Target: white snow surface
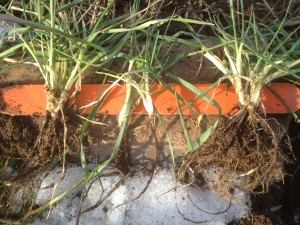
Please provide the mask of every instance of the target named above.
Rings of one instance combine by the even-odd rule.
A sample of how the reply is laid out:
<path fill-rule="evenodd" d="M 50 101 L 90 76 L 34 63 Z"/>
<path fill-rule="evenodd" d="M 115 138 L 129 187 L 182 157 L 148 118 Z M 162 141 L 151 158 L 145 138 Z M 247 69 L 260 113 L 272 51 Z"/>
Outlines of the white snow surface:
<path fill-rule="evenodd" d="M 79 217 L 79 224 L 90 225 L 100 224 L 119 225 L 151 225 L 155 224 L 162 225 L 191 225 L 195 222 L 204 222 L 201 224 L 221 225 L 245 217 L 250 211 L 250 196 L 238 189 L 235 190 L 234 197 L 232 200 L 222 198 L 214 192 L 191 187 L 182 187 L 175 180 L 174 175 L 172 170 L 165 168 L 159 170 L 154 176 L 148 188 L 137 200 L 130 201 L 137 197 L 144 188 L 149 180 L 149 176 L 145 176 L 142 172 L 137 173 L 132 177 L 127 178 L 124 183 L 120 186 L 100 205 L 96 208 L 83 214 Z M 32 225 L 48 224 L 63 225 L 75 225 L 80 206 L 82 203 L 82 211 L 92 206 L 105 197 L 108 192 L 112 189 L 121 178 L 120 176 L 106 176 L 99 179 L 95 178 L 87 192 L 86 198 L 82 201 L 80 199 L 81 194 L 85 189 L 84 185 L 74 190 L 52 207 L 50 215 L 48 211 L 44 213 L 44 219 L 36 218 Z M 61 168 L 58 168 L 51 172 L 44 180 L 37 196 L 36 203 L 42 205 L 49 201 L 52 195 L 55 197 L 67 190 L 84 177 L 81 167 L 69 167 L 64 177 L 59 183 L 57 188 L 53 194 L 53 184 L 58 180 L 61 173 Z"/>

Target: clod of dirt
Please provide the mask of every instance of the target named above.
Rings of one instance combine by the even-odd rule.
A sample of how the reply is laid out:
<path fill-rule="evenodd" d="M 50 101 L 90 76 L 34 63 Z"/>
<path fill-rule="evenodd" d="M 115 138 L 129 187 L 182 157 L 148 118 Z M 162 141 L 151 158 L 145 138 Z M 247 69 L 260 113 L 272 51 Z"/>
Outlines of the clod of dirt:
<path fill-rule="evenodd" d="M 190 155 L 187 159 L 180 167 L 178 171 L 178 178 L 183 183 L 187 183 L 192 180 L 195 186 L 197 183 L 197 178 L 193 174 L 202 173 L 204 177 L 208 177 L 211 181 L 208 185 L 210 188 L 215 190 L 224 196 L 231 197 L 230 190 L 236 187 L 253 192 L 267 192 L 271 183 L 283 180 L 285 174 L 283 163 L 289 162 L 291 158 L 288 152 L 291 148 L 290 140 L 286 134 L 282 136 L 277 135 L 269 124 L 270 121 L 261 117 L 252 108 L 244 108 L 230 118 L 224 117 L 219 123 L 217 128 L 208 141 L 203 144 L 197 151 Z M 262 190 L 255 189 L 260 186 Z M 278 122 L 277 126 L 282 126 Z"/>
<path fill-rule="evenodd" d="M 19 158 L 25 161 L 30 160 L 34 152 L 32 149 L 33 146 L 38 133 L 37 129 L 33 123 L 32 124 L 32 119 L 28 116 L 12 116 L 0 114 L 0 151 L 1 157 L 6 158 Z"/>
<path fill-rule="evenodd" d="M 55 156 L 56 156 L 63 150 L 64 146 L 64 124 L 62 120 L 62 116 L 56 117 L 52 117 L 50 113 L 47 111 L 43 126 L 36 143 L 35 147 L 38 151 L 38 153 L 35 157 L 33 161 L 33 165 L 44 165 L 53 160 Z"/>
<path fill-rule="evenodd" d="M 63 109 L 64 114 L 60 113 L 63 111 L 59 111 L 54 117 L 49 111 L 46 111 L 46 116 L 39 135 L 36 141 L 35 145 L 35 149 L 37 149 L 38 153 L 35 157 L 32 162 L 34 166 L 41 166 L 46 164 L 52 161 L 56 157 L 64 151 L 64 150 L 70 154 L 75 154 L 79 152 L 78 149 L 80 145 L 79 136 L 79 129 L 78 131 L 80 125 L 78 119 L 76 109 L 73 105 L 67 106 Z"/>
<path fill-rule="evenodd" d="M 0 150 L 1 160 L 6 160 L 6 164 L 11 159 L 19 159 L 24 162 L 23 166 L 26 166 L 31 161 L 33 156 L 36 155 L 36 151 L 33 148 L 38 132 L 36 125 L 32 122 L 32 118 L 28 116 L 13 116 L 0 114 Z M 9 169 L 6 171 L 5 165 L 1 170 L 0 181 L 0 217 L 8 215 L 8 211 L 16 204 L 12 204 L 12 199 L 16 195 L 18 188 L 24 186 L 24 182 L 12 182 L 10 178 L 15 178 L 16 173 L 11 177 L 10 176 Z M 32 194 L 30 199 L 24 200 L 26 195 L 24 192 L 19 200 L 19 202 L 26 204 L 28 204 L 32 198 Z M 20 176 L 20 179 L 24 178 L 28 183 L 30 180 L 29 176 L 34 173 L 27 173 L 22 171 L 22 176 Z M 32 193 L 32 189 L 27 189 L 31 190 Z"/>
<path fill-rule="evenodd" d="M 73 117 L 77 113 L 70 113 L 68 108 L 65 116 L 52 117 L 48 111 L 39 134 L 39 127 L 33 122 L 32 117 L 26 116 L 13 116 L 0 114 L 0 152 L 2 160 L 16 159 L 17 158 L 24 162 L 20 167 L 15 169 L 19 171 L 13 175 L 1 176 L 0 191 L 1 191 L 0 200 L 0 217 L 4 215 L 15 215 L 16 210 L 19 214 L 20 208 L 16 208 L 15 199 L 16 193 L 20 197 L 19 201 L 23 207 L 22 211 L 26 212 L 27 208 L 29 207 L 34 193 L 33 190 L 38 183 L 37 178 L 47 170 L 49 169 L 48 165 L 65 150 L 69 154 L 76 155 L 79 159 L 79 149 L 78 130 L 79 126 L 78 119 Z M 4 209 L 1 205 L 5 205 Z"/>

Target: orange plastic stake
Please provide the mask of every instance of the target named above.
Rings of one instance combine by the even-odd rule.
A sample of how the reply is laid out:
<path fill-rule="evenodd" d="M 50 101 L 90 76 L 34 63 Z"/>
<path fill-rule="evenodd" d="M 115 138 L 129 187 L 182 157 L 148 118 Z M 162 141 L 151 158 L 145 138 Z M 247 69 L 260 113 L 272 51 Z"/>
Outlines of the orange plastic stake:
<path fill-rule="evenodd" d="M 2 100 L 3 108 L 5 109 L 0 112 L 15 115 L 34 115 L 32 114 L 41 115 L 45 115 L 46 98 L 46 94 L 44 91 L 44 85 L 21 85 L 19 86 L 14 86 L 10 87 L 0 90 L 0 100 Z"/>
<path fill-rule="evenodd" d="M 2 113 L 16 115 L 45 115 L 46 96 L 43 85 L 21 85 L 7 88 L 0 90 L 0 99 L 3 101 L 0 105 L 3 105 L 0 111 Z M 154 105 L 162 115 L 171 115 L 178 114 L 178 110 L 174 94 L 169 90 L 162 88 L 162 84 L 155 84 L 151 90 L 154 94 L 152 96 Z M 238 100 L 233 88 L 227 89 L 226 84 L 221 84 L 208 93 L 220 106 L 223 114 L 229 113 L 237 104 Z M 103 114 L 115 115 L 119 114 L 125 100 L 126 86 L 115 86 L 110 91 L 102 107 L 98 113 Z M 173 89 L 187 102 L 190 103 L 195 110 L 201 113 L 212 114 L 218 114 L 218 110 L 211 104 L 201 99 L 197 99 L 196 95 L 182 85 L 173 85 Z M 286 83 L 273 83 L 272 87 L 286 102 L 295 111 L 300 110 L 300 89 L 294 85 Z M 288 107 L 275 95 L 268 89 L 268 88 L 264 88 L 262 95 L 263 104 L 267 113 L 276 114 L 288 113 Z M 100 89 L 101 84 L 83 84 L 81 92 L 76 101 L 77 107 L 83 107 L 94 101 Z M 181 101 L 181 106 L 183 114 L 190 115 L 194 114 L 192 110 L 186 106 Z M 203 91 L 207 90 L 212 85 L 208 84 L 194 84 L 197 88 Z M 136 106 L 135 113 L 147 114 L 142 104 Z M 85 113 L 90 113 L 92 106 L 85 108 Z M 111 85 L 105 84 L 103 92 Z"/>

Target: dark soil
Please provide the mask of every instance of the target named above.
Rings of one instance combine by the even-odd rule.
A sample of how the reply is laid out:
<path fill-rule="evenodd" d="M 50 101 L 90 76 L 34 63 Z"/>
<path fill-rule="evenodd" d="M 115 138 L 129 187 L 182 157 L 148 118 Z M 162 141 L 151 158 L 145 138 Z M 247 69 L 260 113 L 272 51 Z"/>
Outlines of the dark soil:
<path fill-rule="evenodd" d="M 160 9 L 160 13 L 158 14 L 158 18 L 165 18 L 169 16 L 174 12 L 181 17 L 186 18 L 205 21 L 205 22 L 210 21 L 211 16 L 219 15 L 222 22 L 227 21 L 221 17 L 224 15 L 228 15 L 230 11 L 229 5 L 229 1 L 225 0 L 165 0 L 163 6 L 160 2 L 148 10 L 156 12 Z M 244 10 L 246 15 L 250 15 L 251 11 L 254 11 L 258 19 L 271 22 L 275 20 L 279 20 L 284 17 L 288 9 L 289 1 L 271 0 L 248 0 L 244 2 Z M 167 28 L 167 34 L 174 34 L 178 32 L 187 30 L 186 26 L 181 23 L 172 21 L 169 25 L 164 25 L 158 28 L 165 32 Z M 116 6 L 115 8 L 116 12 L 115 16 L 127 14 L 130 12 L 130 6 L 131 0 L 116 0 Z M 198 25 L 193 25 L 193 28 L 198 31 L 203 35 L 214 35 L 213 31 L 208 26 Z M 289 9 L 290 14 L 294 14 L 295 17 L 300 15 L 300 1 L 291 1 L 291 5 Z M 151 0 L 141 0 L 140 9 L 143 9 L 155 2 Z M 238 1 L 233 1 L 236 7 Z M 290 30 L 294 30 L 292 26 Z"/>
<path fill-rule="evenodd" d="M 12 116 L 0 114 L 0 158 L 2 165 L 1 164 L 0 183 L 0 217 L 5 216 L 12 205 L 10 204 L 11 200 L 18 189 L 18 186 L 24 185 L 23 181 L 19 180 L 23 178 L 31 183 L 33 173 L 21 172 L 26 170 L 27 166 L 31 161 L 33 156 L 37 154 L 37 152 L 33 147 L 39 132 L 38 126 L 34 124 L 31 117 L 25 116 Z M 20 174 L 20 179 L 16 178 L 18 181 L 16 186 L 12 184 L 14 182 L 11 182 L 14 176 L 12 178 L 11 173 L 6 172 L 6 166 L 11 166 L 16 171 Z M 28 188 L 28 192 L 32 192 L 32 189 Z M 30 198 L 26 200 L 30 203 Z M 33 193 L 30 194 L 31 200 Z"/>
<path fill-rule="evenodd" d="M 18 200 L 24 207 L 22 210 L 25 214 L 34 196 L 34 188 L 36 189 L 41 175 L 53 167 L 49 166 L 57 160 L 58 164 L 64 157 L 67 161 L 75 156 L 79 159 L 79 151 L 80 147 L 79 136 L 79 123 L 78 118 L 74 118 L 76 114 L 70 115 L 68 111 L 65 116 L 65 123 L 68 125 L 65 127 L 61 117 L 56 118 L 52 118 L 49 113 L 44 119 L 44 123 L 40 123 L 42 118 L 36 118 L 32 116 L 13 116 L 0 114 L 0 162 L 2 163 L 0 177 L 0 217 L 13 216 L 17 215 L 11 215 L 10 209 L 14 204 L 14 195 L 20 189 L 22 192 L 22 198 Z M 7 167 L 10 167 L 14 171 L 6 172 Z M 64 136 L 66 130 L 66 139 L 64 144 Z M 64 149 L 67 154 L 63 155 Z"/>
<path fill-rule="evenodd" d="M 216 130 L 209 140 L 201 146 L 199 150 L 189 156 L 178 170 L 178 176 L 182 183 L 189 183 L 193 180 L 193 185 L 200 187 L 206 186 L 217 191 L 226 197 L 230 197 L 233 189 L 237 187 L 243 190 L 248 190 L 252 192 L 252 214 L 248 217 L 232 224 L 292 224 L 293 217 L 293 213 L 299 205 L 300 192 L 299 189 L 299 171 L 295 173 L 297 165 L 299 167 L 299 155 L 298 150 L 295 144 L 295 140 L 299 141 L 299 130 L 291 125 L 290 132 L 293 142 L 294 151 L 298 160 L 294 163 L 294 158 L 291 152 L 289 139 L 284 132 L 278 133 L 274 136 L 270 123 L 263 119 L 248 112 L 221 120 Z M 254 168 L 258 168 L 242 178 L 232 175 L 231 171 L 239 171 L 245 175 Z M 208 176 L 213 180 L 210 184 L 203 183 L 203 177 Z M 280 210 L 272 213 L 271 209 L 277 206 L 281 206 Z M 286 169 L 282 166 L 285 161 Z M 214 172 L 207 172 L 214 168 Z M 285 182 L 280 182 L 283 178 Z M 276 126 L 281 127 L 278 123 Z"/>
<path fill-rule="evenodd" d="M 286 171 L 288 175 L 285 178 L 284 183 L 277 183 L 271 186 L 269 192 L 265 194 L 255 195 L 254 194 L 251 196 L 252 206 L 252 211 L 251 215 L 247 218 L 242 219 L 231 223 L 233 225 L 249 225 L 253 224 L 257 225 L 262 224 L 293 225 L 300 224 L 296 220 L 298 215 L 299 219 L 300 195 L 300 168 L 299 170 L 300 162 L 300 124 L 298 124 L 293 120 L 292 120 L 288 131 L 291 141 L 293 148 L 293 152 L 296 159 L 293 163 L 286 165 Z M 272 207 L 276 207 L 277 206 L 279 207 L 277 211 L 273 212 L 271 211 Z"/>
<path fill-rule="evenodd" d="M 236 187 L 254 193 L 259 192 L 264 193 L 268 192 L 270 183 L 283 180 L 285 172 L 282 163 L 286 163 L 291 161 L 291 149 L 290 140 L 284 132 L 284 127 L 281 133 L 275 133 L 275 131 L 271 126 L 272 120 L 268 120 L 261 117 L 251 108 L 243 108 L 231 117 L 224 117 L 219 123 L 217 128 L 210 137 L 197 151 L 190 155 L 178 170 L 179 179 L 184 183 L 188 183 L 192 180 L 197 183 L 197 174 L 201 174 L 205 177 L 210 177 L 216 181 L 209 186 L 225 196 L 229 196 L 232 189 Z M 277 128 L 282 125 L 274 121 Z M 216 172 L 213 174 L 209 173 L 212 169 Z M 261 186 L 261 190 L 256 189 Z M 239 176 L 239 173 L 244 175 Z"/>
<path fill-rule="evenodd" d="M 31 118 L 27 116 L 17 116 L 1 115 L 0 113 L 0 153 L 2 157 L 9 158 L 19 158 L 25 161 L 30 160 L 34 153 L 32 148 L 34 145 L 37 136 L 39 132 L 38 127 L 33 123 Z"/>
<path fill-rule="evenodd" d="M 32 163 L 35 165 L 44 165 L 50 162 L 58 155 L 63 151 L 64 147 L 64 123 L 60 112 L 58 117 L 52 117 L 50 113 L 47 110 L 44 122 L 40 133 L 35 144 L 35 148 L 38 150 L 38 154 L 34 158 Z"/>

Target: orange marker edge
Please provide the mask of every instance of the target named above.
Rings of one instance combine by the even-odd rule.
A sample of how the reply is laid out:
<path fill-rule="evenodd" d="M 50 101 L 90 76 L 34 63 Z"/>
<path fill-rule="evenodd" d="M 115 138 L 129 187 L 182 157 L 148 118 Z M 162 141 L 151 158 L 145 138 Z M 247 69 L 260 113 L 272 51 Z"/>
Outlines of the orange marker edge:
<path fill-rule="evenodd" d="M 46 95 L 43 85 L 19 85 L 1 89 L 0 94 L 1 105 L 0 112 L 13 115 L 45 115 Z M 175 96 L 171 91 L 163 88 L 161 84 L 156 84 L 151 87 L 153 103 L 161 115 L 174 115 L 178 114 L 178 109 Z M 222 114 L 230 113 L 237 104 L 238 100 L 233 88 L 232 87 L 227 90 L 227 84 L 221 84 L 207 94 L 212 97 L 214 101 L 218 103 L 222 111 Z M 123 84 L 119 86 L 114 86 L 110 91 L 103 105 L 98 112 L 99 114 L 118 115 L 120 112 L 125 100 L 126 88 Z M 192 92 L 182 85 L 169 85 L 173 90 L 175 89 L 178 95 L 182 97 L 187 102 L 191 104 L 194 109 L 200 113 L 211 114 L 219 114 L 217 108 L 210 103 L 202 99 L 197 99 L 197 95 Z M 273 83 L 272 87 L 289 105 L 294 112 L 300 109 L 300 89 L 293 84 L 285 83 Z M 268 114 L 283 114 L 289 112 L 288 107 L 271 91 L 266 86 L 262 93 L 263 106 Z M 81 91 L 76 100 L 76 105 L 80 108 L 85 106 L 93 102 L 98 94 L 101 84 L 83 84 Z M 193 115 L 194 113 L 191 109 L 187 108 L 184 103 L 180 101 L 183 115 Z M 212 84 L 194 84 L 200 91 L 206 91 Z M 135 108 L 135 113 L 143 114 L 147 113 L 142 103 Z M 110 84 L 105 84 L 101 94 L 110 87 Z M 84 113 L 89 113 L 93 106 L 85 108 Z"/>

